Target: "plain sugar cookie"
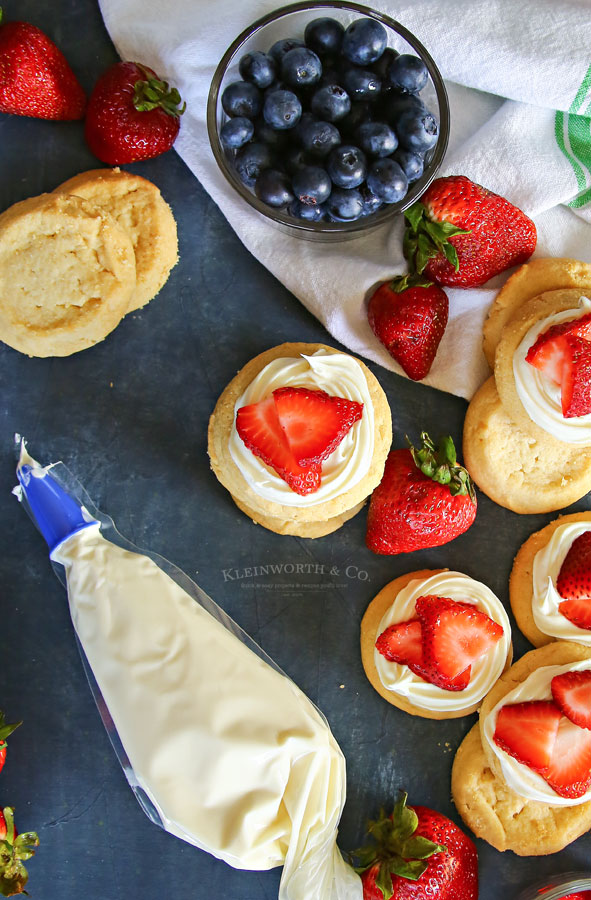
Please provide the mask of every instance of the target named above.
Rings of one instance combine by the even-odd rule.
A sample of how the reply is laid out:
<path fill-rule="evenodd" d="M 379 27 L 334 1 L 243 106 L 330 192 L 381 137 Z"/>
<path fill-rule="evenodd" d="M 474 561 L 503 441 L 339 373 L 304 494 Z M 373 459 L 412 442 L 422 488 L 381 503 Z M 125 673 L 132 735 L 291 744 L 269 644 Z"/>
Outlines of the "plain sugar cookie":
<path fill-rule="evenodd" d="M 558 638 L 546 634 L 537 627 L 532 610 L 533 588 L 533 565 L 536 554 L 545 547 L 558 527 L 572 523 L 588 522 L 591 526 L 591 512 L 584 512 L 561 516 L 542 529 L 532 534 L 523 544 L 515 557 L 510 577 L 509 587 L 511 607 L 518 626 L 527 639 L 537 648 L 558 640 Z"/>
<path fill-rule="evenodd" d="M 365 501 L 339 515 L 320 522 L 300 522 L 289 519 L 283 519 L 266 516 L 250 508 L 233 496 L 232 498 L 236 506 L 250 518 L 256 524 L 261 525 L 267 529 L 281 535 L 288 535 L 311 539 L 325 536 L 332 533 L 360 512 L 365 505 Z"/>
<path fill-rule="evenodd" d="M 494 368 L 495 353 L 503 328 L 523 303 L 547 291 L 572 288 L 580 289 L 584 292 L 591 291 L 591 265 L 578 260 L 567 258 L 542 258 L 531 260 L 517 269 L 505 283 L 491 305 L 483 330 L 483 349 L 490 368 Z"/>
<path fill-rule="evenodd" d="M 134 251 L 129 236 L 103 208 L 77 197 L 55 194 L 45 194 L 17 203 L 0 215 L 0 340 L 23 353 L 37 357 L 66 356 L 89 347 L 104 339 L 117 325 L 126 311 L 136 284 Z"/>
<path fill-rule="evenodd" d="M 561 509 L 581 498 L 591 489 L 591 449 L 576 447 L 557 440 L 540 429 L 534 434 L 524 430 L 511 419 L 501 403 L 495 384 L 495 380 L 492 376 L 482 385 L 469 404 L 464 423 L 463 452 L 465 466 L 480 489 L 499 505 L 518 513 L 542 513 Z"/>
<path fill-rule="evenodd" d="M 59 186 L 54 191 L 79 196 L 105 209 L 128 234 L 132 242 L 136 259 L 136 287 L 130 299 L 127 312 L 132 311 L 144 306 L 158 293 L 167 280 L 170 272 L 178 260 L 178 246 L 176 222 L 169 206 L 163 198 L 158 187 L 146 179 L 118 168 L 103 168 L 80 173 Z"/>

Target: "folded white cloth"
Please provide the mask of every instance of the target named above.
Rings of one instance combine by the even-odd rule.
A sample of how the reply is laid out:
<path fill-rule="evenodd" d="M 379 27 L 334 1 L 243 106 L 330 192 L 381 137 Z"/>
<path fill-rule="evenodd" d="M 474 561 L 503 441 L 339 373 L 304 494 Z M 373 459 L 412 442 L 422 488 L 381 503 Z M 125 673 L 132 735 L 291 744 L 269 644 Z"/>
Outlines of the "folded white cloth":
<path fill-rule="evenodd" d="M 508 198 L 534 219 L 538 230 L 537 256 L 568 256 L 591 262 L 591 139 L 590 128 L 591 102 L 591 19 L 587 0 L 474 0 L 468 4 L 463 0 L 375 0 L 374 6 L 401 22 L 423 42 L 440 68 L 449 92 L 452 122 L 449 148 L 440 174 L 463 174 Z M 172 0 L 164 9 L 158 0 L 99 0 L 106 26 L 121 57 L 146 63 L 178 87 L 188 105 L 175 148 L 219 206 L 248 249 L 321 320 L 331 335 L 353 351 L 400 374 L 401 370 L 374 336 L 366 320 L 365 294 L 376 283 L 407 269 L 401 252 L 403 217 L 371 234 L 340 244 L 316 244 L 286 236 L 246 207 L 225 181 L 210 151 L 205 121 L 208 90 L 216 65 L 232 40 L 254 20 L 277 7 L 277 0 Z M 426 383 L 469 399 L 489 373 L 481 348 L 482 327 L 490 302 L 506 277 L 505 273 L 478 289 L 448 289 L 451 319 Z"/>

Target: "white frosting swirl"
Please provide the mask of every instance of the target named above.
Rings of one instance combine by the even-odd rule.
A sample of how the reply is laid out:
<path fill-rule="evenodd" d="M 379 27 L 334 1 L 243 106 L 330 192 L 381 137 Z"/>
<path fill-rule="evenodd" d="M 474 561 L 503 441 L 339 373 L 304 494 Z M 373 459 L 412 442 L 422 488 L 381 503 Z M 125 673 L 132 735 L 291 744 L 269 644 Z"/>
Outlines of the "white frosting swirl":
<path fill-rule="evenodd" d="M 571 522 L 558 527 L 547 544 L 535 555 L 533 563 L 533 583 L 532 612 L 536 626 L 544 633 L 565 640 L 573 640 L 591 647 L 591 631 L 577 627 L 560 612 L 558 606 L 564 599 L 559 594 L 556 587 L 557 578 L 565 558 L 574 540 L 584 533 L 591 530 L 591 521 L 587 522 Z"/>
<path fill-rule="evenodd" d="M 503 627 L 504 635 L 491 650 L 473 664 L 469 684 L 464 690 L 455 692 L 442 689 L 424 680 L 405 665 L 389 661 L 374 648 L 374 662 L 381 681 L 385 688 L 405 697 L 415 706 L 428 710 L 447 711 L 458 711 L 472 706 L 484 697 L 502 673 L 510 649 L 511 635 L 510 623 L 504 608 L 499 600 L 487 586 L 459 572 L 451 571 L 437 574 L 423 580 L 413 580 L 404 589 L 400 591 L 380 622 L 375 639 L 389 626 L 415 618 L 415 602 L 420 596 L 435 595 L 461 602 L 474 604 L 477 608 Z"/>
<path fill-rule="evenodd" d="M 591 443 L 591 414 L 576 417 L 566 418 L 562 415 L 561 398 L 561 388 L 539 370 L 525 360 L 527 353 L 540 335 L 554 325 L 579 318 L 591 311 L 591 300 L 586 297 L 581 297 L 577 308 L 556 313 L 540 321 L 530 328 L 515 351 L 513 359 L 513 371 L 517 393 L 521 402 L 532 421 L 559 440 L 573 444 L 585 445 Z"/>
<path fill-rule="evenodd" d="M 293 491 L 281 477 L 267 466 L 248 449 L 236 431 L 235 418 L 230 437 L 229 448 L 232 459 L 249 485 L 261 498 L 287 506 L 300 507 L 317 505 L 333 499 L 350 489 L 365 477 L 371 466 L 374 448 L 374 410 L 365 374 L 356 359 L 342 353 L 330 353 L 320 350 L 310 356 L 302 355 L 298 358 L 278 358 L 269 363 L 253 380 L 236 402 L 235 415 L 241 407 L 261 401 L 278 388 L 289 386 L 324 390 L 331 395 L 364 403 L 363 416 L 352 427 L 332 454 L 323 462 L 320 489 L 303 497 Z"/>
<path fill-rule="evenodd" d="M 496 729 L 497 716 L 502 706 L 534 700 L 551 700 L 552 696 L 550 684 L 553 677 L 568 671 L 586 670 L 591 668 L 591 660 L 584 660 L 576 663 L 560 666 L 551 666 L 539 668 L 513 690 L 504 696 L 500 702 L 494 707 L 485 719 L 483 728 L 485 740 L 499 760 L 504 778 L 508 786 L 516 793 L 529 800 L 542 802 L 551 806 L 574 806 L 591 800 L 591 789 L 581 797 L 576 799 L 560 797 L 542 777 L 524 764 L 519 762 L 494 743 L 493 736 Z"/>

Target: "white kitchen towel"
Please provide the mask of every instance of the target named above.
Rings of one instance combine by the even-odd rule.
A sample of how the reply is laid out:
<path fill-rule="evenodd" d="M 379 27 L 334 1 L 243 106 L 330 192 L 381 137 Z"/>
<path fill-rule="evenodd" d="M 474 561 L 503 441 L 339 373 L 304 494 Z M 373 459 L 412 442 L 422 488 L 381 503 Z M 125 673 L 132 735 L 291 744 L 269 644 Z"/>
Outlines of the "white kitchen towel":
<path fill-rule="evenodd" d="M 403 0 L 376 0 L 374 7 L 398 20 L 419 38 L 437 62 L 449 91 L 452 124 L 449 147 L 440 174 L 463 174 L 508 198 L 534 219 L 539 233 L 535 256 L 571 256 L 591 263 L 591 18 L 588 0 Z M 122 59 L 145 62 L 178 87 L 187 105 L 175 148 L 218 205 L 247 248 L 323 323 L 331 335 L 354 352 L 401 374 L 401 370 L 374 336 L 367 322 L 365 295 L 374 284 L 407 269 L 401 252 L 403 217 L 367 236 L 337 244 L 315 244 L 285 235 L 248 208 L 225 181 L 210 151 L 206 127 L 206 104 L 211 78 L 222 55 L 234 38 L 254 20 L 276 8 L 278 0 L 172 0 L 163 7 L 160 0 L 99 0 L 106 26 Z M 423 382 L 469 399 L 489 373 L 481 348 L 482 326 L 493 297 L 507 276 L 505 272 L 478 289 L 449 289 L 450 320 L 431 372 Z"/>

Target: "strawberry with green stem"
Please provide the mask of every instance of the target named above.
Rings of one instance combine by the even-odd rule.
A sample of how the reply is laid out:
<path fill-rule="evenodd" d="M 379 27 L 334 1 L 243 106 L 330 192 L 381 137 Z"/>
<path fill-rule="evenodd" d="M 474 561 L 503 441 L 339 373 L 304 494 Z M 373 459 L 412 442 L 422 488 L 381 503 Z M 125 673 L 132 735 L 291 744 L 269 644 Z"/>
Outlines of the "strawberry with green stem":
<path fill-rule="evenodd" d="M 5 765 L 7 750 L 7 744 L 6 740 L 9 735 L 13 733 L 15 729 L 19 727 L 23 722 L 20 722 L 9 724 L 5 722 L 4 714 L 0 709 L 0 772 Z"/>
<path fill-rule="evenodd" d="M 23 863 L 32 857 L 39 844 L 39 840 L 36 832 L 28 832 L 18 835 L 14 825 L 14 810 L 10 807 L 0 808 L 0 895 L 10 897 L 22 893 L 26 893 L 25 889 L 28 879 L 28 873 Z"/>

